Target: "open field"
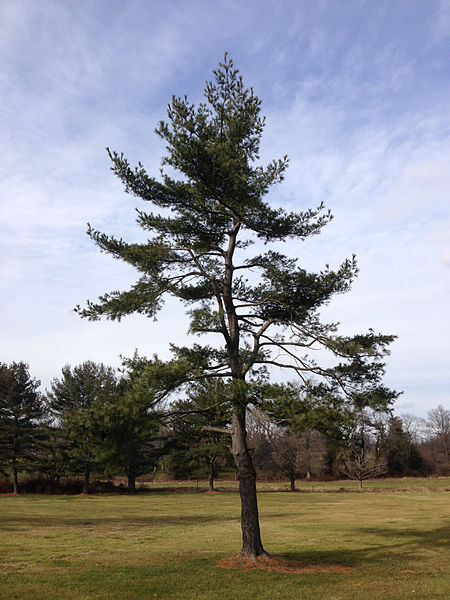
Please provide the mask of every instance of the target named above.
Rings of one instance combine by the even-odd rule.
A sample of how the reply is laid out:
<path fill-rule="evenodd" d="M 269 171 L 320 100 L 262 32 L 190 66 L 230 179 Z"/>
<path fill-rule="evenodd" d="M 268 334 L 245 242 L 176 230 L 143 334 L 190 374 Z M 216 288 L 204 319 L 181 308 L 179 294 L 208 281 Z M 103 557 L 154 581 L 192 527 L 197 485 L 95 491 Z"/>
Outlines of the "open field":
<path fill-rule="evenodd" d="M 308 600 L 381 599 L 385 600 L 413 598 L 431 600 L 447 598 L 450 585 L 449 560 L 449 493 L 436 489 L 433 493 L 423 491 L 368 493 L 308 493 L 262 492 L 259 497 L 263 539 L 267 550 L 274 555 L 310 567 L 301 573 L 231 570 L 216 566 L 219 560 L 238 551 L 240 546 L 239 497 L 234 491 L 216 494 L 192 493 L 184 491 L 151 493 L 134 496 L 0 496 L 0 599 L 137 600 L 158 598 L 207 599 L 273 599 L 300 598 Z M 441 481 L 443 490 L 450 484 L 448 479 Z"/>
<path fill-rule="evenodd" d="M 381 478 L 363 481 L 363 491 L 450 491 L 450 477 L 405 477 L 403 478 Z M 358 481 L 346 479 L 344 480 L 323 481 L 305 480 L 297 480 L 296 485 L 298 492 L 315 492 L 358 491 Z M 195 480 L 178 482 L 157 480 L 151 483 L 145 483 L 141 486 L 150 490 L 171 489 L 175 488 L 203 491 L 207 490 L 207 483 L 203 481 L 196 482 Z M 289 484 L 286 480 L 277 482 L 258 482 L 258 491 L 289 491 Z M 238 491 L 238 482 L 233 480 L 216 480 L 215 487 L 221 491 Z"/>

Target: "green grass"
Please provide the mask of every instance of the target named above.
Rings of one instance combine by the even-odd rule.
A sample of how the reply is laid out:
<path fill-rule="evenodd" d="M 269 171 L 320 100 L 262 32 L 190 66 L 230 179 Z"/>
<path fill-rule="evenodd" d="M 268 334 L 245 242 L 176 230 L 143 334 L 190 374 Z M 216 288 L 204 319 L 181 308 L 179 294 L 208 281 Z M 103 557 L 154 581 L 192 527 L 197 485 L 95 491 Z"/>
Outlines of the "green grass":
<path fill-rule="evenodd" d="M 219 559 L 237 552 L 240 546 L 239 497 L 233 491 L 212 495 L 182 491 L 128 496 L 4 496 L 0 498 L 0 598 L 23 600 L 55 599 L 82 600 L 150 600 L 154 598 L 209 599 L 270 599 L 301 598 L 305 600 L 410 599 L 436 600 L 447 598 L 450 581 L 448 565 L 449 535 L 449 493 L 442 490 L 450 483 L 447 478 L 433 492 L 417 491 L 370 493 L 308 493 L 262 492 L 259 496 L 263 540 L 267 550 L 277 556 L 305 564 L 352 567 L 346 572 L 287 574 L 274 572 L 225 570 L 215 566 Z"/>
<path fill-rule="evenodd" d="M 401 478 L 381 478 L 363 481 L 363 491 L 393 490 L 398 491 L 450 491 L 450 477 L 432 477 L 428 478 L 412 477 L 405 477 Z M 296 485 L 298 491 L 358 491 L 358 482 L 350 479 L 334 481 L 314 481 L 306 480 L 297 480 Z M 152 483 L 146 483 L 142 486 L 150 490 L 161 490 L 168 489 L 173 490 L 174 486 L 179 489 L 206 491 L 207 483 L 195 480 L 174 482 L 158 480 Z M 289 483 L 285 481 L 278 482 L 258 482 L 259 491 L 289 491 Z M 218 490 L 225 491 L 238 490 L 238 482 L 231 480 L 217 480 L 215 484 Z"/>

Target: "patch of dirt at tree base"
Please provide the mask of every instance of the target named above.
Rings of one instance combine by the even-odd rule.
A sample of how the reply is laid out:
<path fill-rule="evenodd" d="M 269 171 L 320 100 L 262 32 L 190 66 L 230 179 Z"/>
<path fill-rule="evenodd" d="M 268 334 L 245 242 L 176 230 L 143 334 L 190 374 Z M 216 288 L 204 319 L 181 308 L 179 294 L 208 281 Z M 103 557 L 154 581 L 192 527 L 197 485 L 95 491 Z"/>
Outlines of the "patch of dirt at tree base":
<path fill-rule="evenodd" d="M 304 574 L 308 573 L 312 574 L 323 573 L 344 573 L 352 571 L 353 568 L 340 565 L 325 565 L 303 564 L 290 561 L 273 556 L 269 557 L 260 556 L 253 560 L 249 558 L 244 558 L 234 554 L 233 556 L 221 558 L 215 566 L 226 569 L 249 570 L 261 570 L 271 572 L 277 572 L 291 574 Z"/>

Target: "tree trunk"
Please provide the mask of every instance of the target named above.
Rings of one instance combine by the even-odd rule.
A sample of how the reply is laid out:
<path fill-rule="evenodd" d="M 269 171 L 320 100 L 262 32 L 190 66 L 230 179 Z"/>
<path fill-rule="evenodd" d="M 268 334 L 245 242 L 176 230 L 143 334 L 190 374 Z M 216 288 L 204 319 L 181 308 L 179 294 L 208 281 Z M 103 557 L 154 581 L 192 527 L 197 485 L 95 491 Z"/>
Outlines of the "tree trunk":
<path fill-rule="evenodd" d="M 295 482 L 295 476 L 291 476 L 290 479 L 290 490 L 291 492 L 295 492 L 296 491 Z"/>
<path fill-rule="evenodd" d="M 88 494 L 89 488 L 90 471 L 91 470 L 87 469 L 84 474 L 83 490 L 82 493 L 86 495 Z"/>
<path fill-rule="evenodd" d="M 211 459 L 209 466 L 209 473 L 208 486 L 208 490 L 209 492 L 213 492 L 215 491 L 214 486 L 214 464 L 212 460 Z"/>
<path fill-rule="evenodd" d="M 263 555 L 268 556 L 264 550 L 261 542 L 257 501 L 256 486 L 256 475 L 252 460 L 248 449 L 246 439 L 245 416 L 245 407 L 235 404 L 233 408 L 232 441 L 232 452 L 235 462 L 237 477 L 239 481 L 239 487 L 241 503 L 241 524 L 243 543 L 240 556 L 255 560 L 257 556 Z"/>
<path fill-rule="evenodd" d="M 358 480 L 359 486 L 358 484 L 358 489 L 362 489 L 363 485 L 362 479 L 360 479 Z"/>
<path fill-rule="evenodd" d="M 127 485 L 129 493 L 136 493 L 136 477 L 134 473 L 129 472 L 127 475 L 128 481 Z"/>
<path fill-rule="evenodd" d="M 13 492 L 14 494 L 18 494 L 20 493 L 18 479 L 18 473 L 17 469 L 14 464 L 13 469 Z"/>
<path fill-rule="evenodd" d="M 233 303 L 233 256 L 236 246 L 236 238 L 242 223 L 234 216 L 234 226 L 232 231 L 229 235 L 229 242 L 225 257 L 225 275 L 223 281 L 222 298 L 228 321 L 228 331 L 225 336 L 227 348 L 229 364 L 233 379 L 233 383 L 236 387 L 233 394 L 232 437 L 232 452 L 236 468 L 236 475 L 239 482 L 239 488 L 241 504 L 241 525 L 243 545 L 239 556 L 254 559 L 259 556 L 264 555 L 268 556 L 261 543 L 256 488 L 256 474 L 246 441 L 246 392 L 239 386 L 245 386 L 245 374 L 242 370 L 239 340 L 240 329 L 235 307 Z"/>

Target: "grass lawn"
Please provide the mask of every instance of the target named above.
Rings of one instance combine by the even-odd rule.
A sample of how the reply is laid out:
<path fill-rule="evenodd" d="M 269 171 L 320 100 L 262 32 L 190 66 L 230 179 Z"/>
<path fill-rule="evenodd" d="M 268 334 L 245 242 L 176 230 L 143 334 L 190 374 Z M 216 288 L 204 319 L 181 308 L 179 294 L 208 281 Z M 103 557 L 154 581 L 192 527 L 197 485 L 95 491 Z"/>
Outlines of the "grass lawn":
<path fill-rule="evenodd" d="M 0 496 L 0 599 L 29 600 L 78 600 L 179 598 L 184 599 L 275 599 L 300 598 L 305 600 L 378 599 L 411 599 L 435 600 L 447 598 L 450 587 L 449 558 L 449 479 L 428 492 L 398 483 L 411 491 L 386 491 L 378 493 L 311 493 L 262 492 L 259 496 L 263 541 L 267 550 L 278 557 L 319 568 L 319 572 L 289 573 L 222 569 L 217 564 L 219 560 L 238 551 L 240 547 L 239 496 L 231 490 L 212 495 L 182 491 L 150 493 L 133 496 Z"/>
<path fill-rule="evenodd" d="M 404 491 L 446 491 L 450 492 L 450 477 L 406 477 L 402 478 L 379 478 L 363 482 L 363 491 L 383 491 L 387 490 Z M 318 481 L 306 480 L 297 480 L 296 485 L 298 491 L 321 491 L 358 491 L 358 482 L 353 480 Z M 173 489 L 175 484 L 176 489 L 207 491 L 207 483 L 201 481 L 197 482 L 195 480 L 178 482 L 159 480 L 142 485 L 150 490 Z M 259 491 L 289 491 L 289 484 L 286 480 L 276 482 L 258 482 Z M 238 491 L 238 482 L 233 480 L 217 480 L 215 486 L 222 491 Z"/>

